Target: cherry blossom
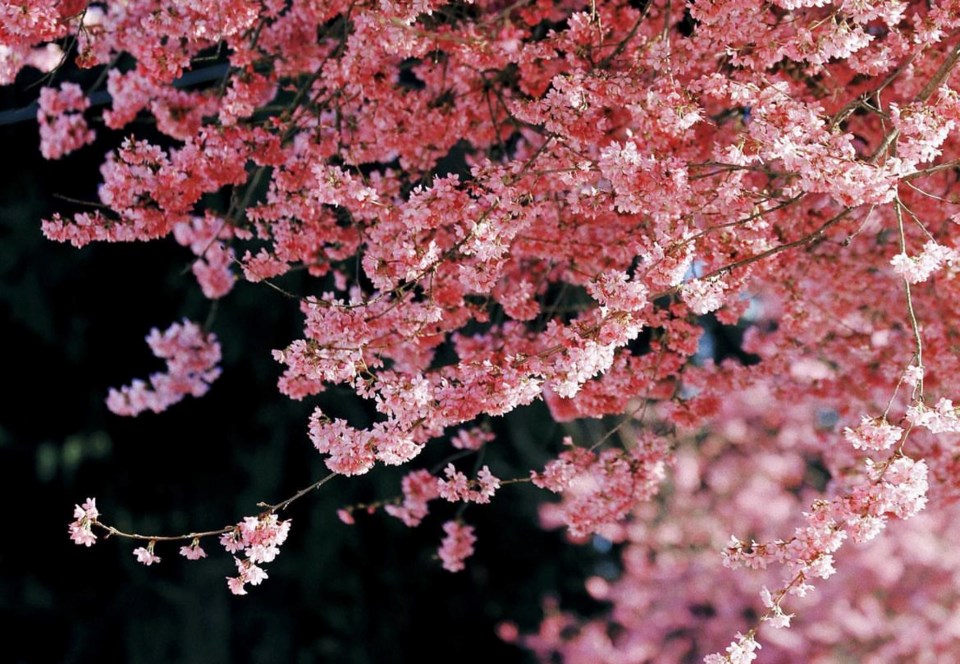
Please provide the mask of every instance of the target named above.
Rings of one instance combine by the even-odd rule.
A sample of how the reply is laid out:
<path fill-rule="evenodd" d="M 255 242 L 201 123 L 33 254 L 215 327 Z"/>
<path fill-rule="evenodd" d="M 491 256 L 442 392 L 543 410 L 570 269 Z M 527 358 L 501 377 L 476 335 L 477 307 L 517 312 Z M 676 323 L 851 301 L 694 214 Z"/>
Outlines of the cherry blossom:
<path fill-rule="evenodd" d="M 954 261 L 956 256 L 954 251 L 933 241 L 928 241 L 919 255 L 915 256 L 910 256 L 905 253 L 897 254 L 891 261 L 894 271 L 909 283 L 916 284 L 925 281 L 943 265 L 944 261 Z"/>
<path fill-rule="evenodd" d="M 41 90 L 39 108 L 37 115 L 40 127 L 41 142 L 40 147 L 42 155 L 47 159 L 57 159 L 95 140 L 95 133 L 88 126 L 81 113 L 89 107 L 89 102 L 78 85 L 65 82 L 58 91 L 48 87 Z"/>
<path fill-rule="evenodd" d="M 668 448 L 662 439 L 651 437 L 629 453 L 607 449 L 599 455 L 579 447 L 562 453 L 558 459 L 549 463 L 542 474 L 533 473 L 533 484 L 563 494 L 564 500 L 555 508 L 547 508 L 562 523 L 568 527 L 573 537 L 583 537 L 592 533 L 601 533 L 605 528 L 621 521 L 639 502 L 648 500 L 657 494 L 669 463 Z"/>
<path fill-rule="evenodd" d="M 195 538 L 190 545 L 182 546 L 179 551 L 181 555 L 190 560 L 199 560 L 207 557 L 206 553 L 199 544 L 199 540 Z"/>
<path fill-rule="evenodd" d="M 429 512 L 428 502 L 441 496 L 440 481 L 428 471 L 420 469 L 407 474 L 402 481 L 403 499 L 401 505 L 387 505 L 384 510 L 389 514 L 403 521 L 405 525 L 412 527 L 417 526 Z"/>
<path fill-rule="evenodd" d="M 139 547 L 134 549 L 133 553 L 138 562 L 146 566 L 161 562 L 161 558 L 154 553 L 155 541 L 151 541 L 146 547 Z"/>
<path fill-rule="evenodd" d="M 76 505 L 74 511 L 74 521 L 70 523 L 68 528 L 71 540 L 76 544 L 89 547 L 93 545 L 97 539 L 96 535 L 92 532 L 92 526 L 99 516 L 95 498 L 89 498 L 81 505 Z"/>
<path fill-rule="evenodd" d="M 462 501 L 483 504 L 489 503 L 493 496 L 500 487 L 500 480 L 492 475 L 488 467 L 484 466 L 478 471 L 476 480 L 472 482 L 462 473 L 456 470 L 453 464 L 448 464 L 444 471 L 447 480 L 442 479 L 437 482 L 439 496 L 450 502 Z"/>
<path fill-rule="evenodd" d="M 118 390 L 111 389 L 106 402 L 111 411 L 118 415 L 136 415 L 148 409 L 159 413 L 189 395 L 199 397 L 206 393 L 210 385 L 221 374 L 217 365 L 222 354 L 215 335 L 207 335 L 195 323 L 185 320 L 182 324 L 176 323 L 163 332 L 153 328 L 146 340 L 155 356 L 166 361 L 167 372 L 151 374 L 149 383 L 138 379 Z"/>
<path fill-rule="evenodd" d="M 279 520 L 276 514 L 269 513 L 256 517 L 246 517 L 235 526 L 222 532 L 220 536 L 220 543 L 228 553 L 234 554 L 243 552 L 244 558 L 233 557 L 239 574 L 235 577 L 227 577 L 228 587 L 233 594 L 240 595 L 248 594 L 244 587 L 248 584 L 256 586 L 267 578 L 267 573 L 260 565 L 272 562 L 279 553 L 280 547 L 287 539 L 291 524 L 290 520 Z"/>
<path fill-rule="evenodd" d="M 458 521 L 448 521 L 443 526 L 445 535 L 438 552 L 444 569 L 450 572 L 462 571 L 465 567 L 464 561 L 474 553 L 474 546 L 476 539 L 473 528 Z"/>
<path fill-rule="evenodd" d="M 458 449 L 478 450 L 484 445 L 495 439 L 494 435 L 490 432 L 478 427 L 474 428 L 466 429 L 461 430 L 451 437 L 451 445 Z"/>
<path fill-rule="evenodd" d="M 238 576 L 234 577 L 227 577 L 227 584 L 230 591 L 235 595 L 247 595 L 245 585 L 248 584 L 256 586 L 263 582 L 268 576 L 266 572 L 260 567 L 248 559 L 240 559 L 235 557 L 234 559 L 238 572 Z"/>
<path fill-rule="evenodd" d="M 888 448 L 900 441 L 903 431 L 900 427 L 894 426 L 883 420 L 878 421 L 873 418 L 863 416 L 856 430 L 844 428 L 844 436 L 856 449 L 883 450 Z"/>
<path fill-rule="evenodd" d="M 726 649 L 726 656 L 715 654 L 706 656 L 703 660 L 704 664 L 721 664 L 724 662 L 731 664 L 748 664 L 756 660 L 758 656 L 755 651 L 761 648 L 760 644 L 751 636 L 737 633 L 736 639 Z"/>

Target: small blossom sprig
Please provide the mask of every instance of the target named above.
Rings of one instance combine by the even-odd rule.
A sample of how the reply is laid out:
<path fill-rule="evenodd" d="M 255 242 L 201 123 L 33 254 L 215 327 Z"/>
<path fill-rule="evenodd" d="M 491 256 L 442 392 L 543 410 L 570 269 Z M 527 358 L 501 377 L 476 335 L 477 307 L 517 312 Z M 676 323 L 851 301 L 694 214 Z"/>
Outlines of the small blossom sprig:
<path fill-rule="evenodd" d="M 930 240 L 925 244 L 921 253 L 915 256 L 910 256 L 905 252 L 898 253 L 890 261 L 894 271 L 909 284 L 918 284 L 927 280 L 946 263 L 955 263 L 958 259 L 957 251 L 939 244 L 935 240 Z"/>
<path fill-rule="evenodd" d="M 180 547 L 180 554 L 190 560 L 197 560 L 208 556 L 200 545 L 200 540 L 205 537 L 218 536 L 230 531 L 231 527 L 201 532 L 196 532 L 175 536 L 145 535 L 124 532 L 99 520 L 100 515 L 95 498 L 89 498 L 81 505 L 76 505 L 74 511 L 74 521 L 68 525 L 69 538 L 78 545 L 91 546 L 97 541 L 97 536 L 93 531 L 94 527 L 101 529 L 107 538 L 113 536 L 146 542 L 145 546 L 138 547 L 133 552 L 138 562 L 148 566 L 162 561 L 154 550 L 158 542 L 171 542 L 189 540 L 191 544 Z"/>
<path fill-rule="evenodd" d="M 439 495 L 446 500 L 452 502 L 460 501 L 481 504 L 488 504 L 501 485 L 501 481 L 491 473 L 488 466 L 483 466 L 477 475 L 477 479 L 472 481 L 458 471 L 451 462 L 445 468 L 444 472 L 447 480 L 438 480 Z"/>
<path fill-rule="evenodd" d="M 135 416 L 147 410 L 157 413 L 180 401 L 187 395 L 198 397 L 206 393 L 211 385 L 220 375 L 218 364 L 221 358 L 221 348 L 215 335 L 204 333 L 200 326 L 190 320 L 184 320 L 182 324 L 175 323 L 162 332 L 154 328 L 146 338 L 147 343 L 155 356 L 165 360 L 167 367 L 166 371 L 150 375 L 149 383 L 139 379 L 119 389 L 111 389 L 107 399 L 107 407 L 116 415 Z"/>
<path fill-rule="evenodd" d="M 621 521 L 639 503 L 650 499 L 658 493 L 672 459 L 670 446 L 665 439 L 655 436 L 648 436 L 632 450 L 607 449 L 599 453 L 583 448 L 573 447 L 561 453 L 558 458 L 548 463 L 542 473 L 531 472 L 531 479 L 534 485 L 562 495 L 564 499 L 559 508 L 559 519 L 567 526 L 572 537 L 583 538 L 601 531 L 604 527 Z M 565 444 L 572 446 L 572 441 L 568 438 Z"/>
<path fill-rule="evenodd" d="M 775 592 L 763 587 L 759 596 L 767 610 L 758 620 L 777 628 L 788 628 L 793 614 L 784 613 L 781 603 L 787 595 L 804 596 L 814 589 L 811 579 L 827 579 L 835 573 L 834 555 L 848 537 L 860 543 L 874 539 L 884 528 L 890 515 L 904 520 L 915 515 L 926 506 L 928 485 L 926 462 L 909 458 L 898 447 L 882 465 L 867 458 L 867 482 L 832 500 L 817 500 L 811 511 L 804 514 L 806 525 L 797 528 L 792 538 L 763 544 L 754 541 L 748 544 L 733 536 L 722 553 L 724 566 L 731 568 L 765 569 L 770 563 L 783 564 L 788 571 L 788 578 Z M 886 450 L 907 436 L 901 428 L 880 420 L 864 416 L 856 430 L 844 429 L 844 437 L 857 449 Z M 755 638 L 759 627 L 755 626 L 745 634 L 738 634 L 724 654 L 714 653 L 704 657 L 704 664 L 747 664 L 757 657 L 754 651 L 760 647 Z"/>
<path fill-rule="evenodd" d="M 231 592 L 237 595 L 246 595 L 245 584 L 258 585 L 269 575 L 258 565 L 273 561 L 279 553 L 279 548 L 288 537 L 291 521 L 287 520 L 280 521 L 276 514 L 269 513 L 256 517 L 246 517 L 230 531 L 222 534 L 220 538 L 221 545 L 231 554 L 242 552 L 246 555 L 245 559 L 234 557 L 239 576 L 226 578 Z"/>
<path fill-rule="evenodd" d="M 452 463 L 447 463 L 444 469 L 445 479 L 440 479 L 425 468 L 410 472 L 402 479 L 402 495 L 372 503 L 361 503 L 348 506 L 337 511 L 338 518 L 347 525 L 355 524 L 353 514 L 358 511 L 374 512 L 381 507 L 390 515 L 399 519 L 409 527 L 418 527 L 429 511 L 429 502 L 441 498 L 451 502 L 461 502 L 460 514 L 469 503 L 488 504 L 499 488 L 505 485 L 532 482 L 528 477 L 502 480 L 494 476 L 487 465 L 478 470 L 477 479 L 471 480 L 464 474 L 456 470 Z M 444 569 L 453 572 L 464 570 L 464 560 L 472 555 L 476 537 L 473 527 L 462 523 L 459 518 L 445 522 L 443 529 L 445 534 L 438 552 Z"/>
<path fill-rule="evenodd" d="M 89 498 L 81 505 L 76 505 L 74 511 L 74 521 L 69 524 L 68 531 L 71 539 L 76 544 L 90 547 L 96 542 L 97 537 L 92 531 L 93 525 L 100 525 L 97 520 L 99 516 L 95 498 Z"/>
<path fill-rule="evenodd" d="M 330 474 L 277 504 L 259 503 L 266 510 L 259 515 L 245 517 L 238 523 L 218 529 L 170 536 L 164 535 L 147 535 L 125 532 L 101 521 L 95 498 L 90 498 L 74 508 L 74 519 L 68 526 L 68 533 L 72 541 L 79 545 L 90 547 L 98 540 L 93 528 L 101 529 L 107 537 L 114 536 L 146 543 L 134 549 L 133 554 L 141 564 L 148 566 L 160 563 L 162 558 L 154 551 L 158 543 L 188 541 L 179 550 L 180 555 L 192 561 L 206 558 L 207 554 L 200 544 L 202 539 L 215 536 L 229 554 L 243 554 L 243 558 L 233 555 L 238 572 L 236 577 L 227 577 L 227 586 L 236 595 L 247 595 L 246 585 L 259 585 L 268 575 L 261 565 L 273 561 L 290 533 L 291 519 L 279 520 L 278 513 L 297 500 L 325 484 L 336 475 Z"/>
<path fill-rule="evenodd" d="M 903 435 L 903 429 L 897 426 L 889 424 L 885 419 L 876 419 L 865 415 L 856 429 L 845 428 L 843 432 L 845 438 L 856 449 L 879 451 L 888 449 L 900 441 Z"/>
<path fill-rule="evenodd" d="M 519 482 L 528 482 L 530 478 L 523 478 L 503 480 L 493 475 L 488 466 L 483 466 L 477 474 L 476 479 L 472 480 L 456 469 L 452 463 L 448 463 L 444 469 L 445 479 L 440 479 L 427 469 L 414 470 L 404 476 L 401 486 L 402 495 L 371 503 L 358 503 L 338 510 L 339 519 L 348 525 L 353 525 L 353 514 L 359 511 L 374 512 L 381 507 L 390 515 L 401 520 L 409 527 L 417 527 L 429 512 L 429 502 L 439 498 L 452 502 L 488 504 L 501 486 Z"/>
<path fill-rule="evenodd" d="M 144 547 L 138 547 L 132 552 L 137 559 L 137 561 L 146 566 L 161 562 L 161 558 L 155 554 L 154 549 L 156 542 L 152 540 Z"/>
<path fill-rule="evenodd" d="M 464 561 L 474 553 L 474 547 L 476 540 L 473 527 L 456 520 L 446 522 L 443 526 L 445 536 L 438 551 L 438 555 L 442 561 L 444 569 L 451 572 L 462 571 L 465 567 Z"/>
<path fill-rule="evenodd" d="M 43 157 L 50 160 L 59 159 L 85 145 L 94 142 L 95 132 L 91 130 L 83 116 L 83 112 L 90 107 L 90 102 L 79 85 L 72 83 L 63 83 L 59 90 L 52 88 L 45 88 L 41 90 L 37 115 L 40 131 L 40 146 Z"/>
<path fill-rule="evenodd" d="M 392 504 L 385 507 L 387 513 L 399 519 L 409 527 L 416 527 L 429 512 L 428 502 L 440 497 L 439 480 L 427 470 L 421 469 L 407 474 L 402 481 L 403 499 L 399 504 Z"/>
<path fill-rule="evenodd" d="M 354 522 L 353 513 L 363 510 L 371 513 L 382 507 L 390 515 L 400 519 L 409 527 L 417 527 L 429 512 L 429 501 L 441 498 L 449 502 L 462 502 L 461 510 L 469 503 L 488 504 L 501 486 L 528 481 L 539 487 L 565 494 L 567 523 L 573 536 L 582 536 L 622 519 L 637 502 L 648 499 L 657 493 L 670 460 L 670 447 L 663 438 L 649 436 L 633 451 L 607 450 L 599 454 L 582 448 L 574 448 L 549 465 L 542 474 L 532 473 L 530 477 L 503 480 L 493 475 L 488 466 L 483 466 L 472 480 L 448 462 L 444 468 L 444 478 L 440 478 L 424 468 L 410 472 L 402 479 L 402 496 L 369 504 L 356 504 L 338 510 L 339 520 L 351 526 Z M 463 561 L 472 554 L 476 538 L 473 528 L 456 519 L 443 524 L 445 534 L 439 552 L 445 570 L 455 572 L 464 569 Z"/>
<path fill-rule="evenodd" d="M 420 469 L 409 472 L 401 481 L 402 491 L 401 495 L 367 503 L 361 502 L 348 505 L 337 510 L 338 519 L 346 525 L 355 525 L 354 514 L 362 512 L 373 514 L 381 508 L 388 514 L 401 520 L 409 527 L 417 527 L 430 511 L 427 503 L 440 497 L 438 479 L 428 469 Z"/>
<path fill-rule="evenodd" d="M 703 660 L 704 664 L 749 664 L 757 658 L 756 650 L 758 650 L 762 647 L 756 640 L 752 630 L 746 634 L 737 633 L 734 641 L 726 647 L 726 655 L 715 653 L 706 656 Z"/>
<path fill-rule="evenodd" d="M 180 554 L 189 560 L 197 560 L 208 557 L 206 553 L 200 546 L 198 537 L 194 537 L 190 545 L 185 545 L 180 548 Z"/>

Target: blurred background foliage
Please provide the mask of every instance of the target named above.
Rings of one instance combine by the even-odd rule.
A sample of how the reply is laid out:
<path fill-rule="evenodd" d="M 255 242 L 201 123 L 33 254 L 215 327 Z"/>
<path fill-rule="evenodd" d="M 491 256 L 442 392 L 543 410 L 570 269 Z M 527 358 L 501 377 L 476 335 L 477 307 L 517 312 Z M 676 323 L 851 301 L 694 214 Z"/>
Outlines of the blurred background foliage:
<path fill-rule="evenodd" d="M 544 532 L 537 526 L 537 505 L 548 496 L 527 484 L 504 487 L 491 505 L 469 508 L 463 516 L 478 530 L 478 551 L 461 574 L 445 573 L 435 555 L 443 523 L 457 508 L 442 502 L 417 530 L 383 514 L 357 514 L 357 525 L 345 526 L 334 515 L 339 507 L 397 496 L 403 470 L 380 468 L 361 478 L 337 478 L 287 510 L 293 529 L 277 560 L 266 567 L 271 578 L 244 598 L 229 595 L 224 578 L 235 573 L 231 557 L 212 541 L 204 542 L 210 558 L 197 562 L 185 561 L 171 544 L 156 547 L 163 563 L 147 569 L 134 561 L 131 541 L 102 539 L 91 549 L 74 546 L 66 535 L 74 504 L 95 495 L 104 520 L 128 531 L 165 535 L 221 527 L 258 512 L 257 501 L 278 502 L 327 472 L 306 435 L 308 413 L 317 405 L 359 424 L 370 421 L 370 408 L 342 389 L 297 404 L 281 396 L 274 386 L 280 370 L 269 353 L 301 335 L 298 307 L 265 286 L 241 283 L 218 305 L 212 327 L 224 349 L 223 374 L 205 398 L 186 400 L 163 414 L 121 419 L 106 411 L 106 390 L 162 368 L 143 341 L 149 330 L 185 318 L 204 321 L 211 312 L 189 272 L 189 252 L 170 239 L 147 244 L 93 245 L 80 250 L 43 239 L 39 221 L 56 210 L 66 214 L 84 208 L 75 201 L 95 201 L 102 157 L 124 137 L 96 123 L 98 143 L 54 163 L 40 158 L 35 121 L 0 126 L 4 176 L 0 182 L 0 297 L 4 386 L 0 407 L 0 479 L 9 526 L 0 541 L 0 622 L 4 635 L 3 662 L 306 662 L 381 663 L 423 661 L 530 662 L 531 655 L 496 638 L 495 624 L 509 619 L 528 632 L 539 624 L 543 597 L 557 597 L 563 607 L 589 614 L 603 609 L 582 591 L 585 576 L 616 574 L 616 547 L 568 544 L 560 532 Z M 489 422 L 497 436 L 483 459 L 499 477 L 518 477 L 540 467 L 565 434 L 540 404 Z M 15 86 L 0 90 L 0 111 L 22 107 L 37 98 L 36 80 L 23 73 Z M 414 466 L 433 468 L 454 450 L 444 441 L 434 441 Z M 318 285 L 293 274 L 282 286 L 303 295 Z M 154 138 L 150 124 L 134 125 L 137 138 Z"/>

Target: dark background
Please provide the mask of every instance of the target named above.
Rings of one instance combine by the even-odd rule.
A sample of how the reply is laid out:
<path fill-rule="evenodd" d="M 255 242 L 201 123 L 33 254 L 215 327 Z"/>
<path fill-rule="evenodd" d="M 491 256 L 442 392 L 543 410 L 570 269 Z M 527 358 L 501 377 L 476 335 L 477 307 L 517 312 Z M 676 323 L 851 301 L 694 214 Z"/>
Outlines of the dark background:
<path fill-rule="evenodd" d="M 342 390 L 297 404 L 280 395 L 274 386 L 280 370 L 269 354 L 299 336 L 301 319 L 295 305 L 265 286 L 241 283 L 219 304 L 212 327 L 224 349 L 223 374 L 204 399 L 186 399 L 163 414 L 124 418 L 112 415 L 103 403 L 108 389 L 163 368 L 143 341 L 148 331 L 188 317 L 203 322 L 211 312 L 188 270 L 190 254 L 171 239 L 147 244 L 94 244 L 80 250 L 43 239 L 39 220 L 57 210 L 67 214 L 84 208 L 58 197 L 95 201 L 102 158 L 124 135 L 106 130 L 88 112 L 99 142 L 55 163 L 42 160 L 35 121 L 0 125 L 3 171 L 0 181 L 0 300 L 3 395 L 0 399 L 0 480 L 6 524 L 0 543 L 0 623 L 3 635 L 1 662 L 412 662 L 417 661 L 530 662 L 531 654 L 496 639 L 495 624 L 509 619 L 528 632 L 538 626 L 544 596 L 558 597 L 564 607 L 589 612 L 601 609 L 586 598 L 581 586 L 588 573 L 611 573 L 615 552 L 568 544 L 559 533 L 537 528 L 536 505 L 547 496 L 527 484 L 502 488 L 492 505 L 469 508 L 464 515 L 479 537 L 476 554 L 460 574 L 444 572 L 435 556 L 443 521 L 454 516 L 456 507 L 439 501 L 428 519 L 414 531 L 382 513 L 358 515 L 355 527 L 341 524 L 335 515 L 336 508 L 398 495 L 402 471 L 380 467 L 362 478 L 337 478 L 285 512 L 294 525 L 278 559 L 265 567 L 271 577 L 245 597 L 232 597 L 224 580 L 236 572 L 231 557 L 211 540 L 203 542 L 210 558 L 192 563 L 177 554 L 178 546 L 158 544 L 162 564 L 146 568 L 135 561 L 130 540 L 102 539 L 92 548 L 74 546 L 66 534 L 74 504 L 95 495 L 103 520 L 129 532 L 172 534 L 223 527 L 258 512 L 257 501 L 277 502 L 326 474 L 321 459 L 306 437 L 307 417 L 316 404 L 361 426 L 371 420 L 367 407 Z M 556 449 L 562 433 L 540 404 L 490 422 L 498 436 L 483 460 L 501 478 L 525 475 Z M 37 97 L 34 80 L 23 74 L 14 87 L 0 90 L 0 111 L 21 107 Z M 453 451 L 447 443 L 436 440 L 413 466 L 434 467 Z M 294 276 L 282 285 L 307 295 L 317 286 Z M 132 128 L 138 137 L 151 138 L 153 129 L 147 124 Z"/>

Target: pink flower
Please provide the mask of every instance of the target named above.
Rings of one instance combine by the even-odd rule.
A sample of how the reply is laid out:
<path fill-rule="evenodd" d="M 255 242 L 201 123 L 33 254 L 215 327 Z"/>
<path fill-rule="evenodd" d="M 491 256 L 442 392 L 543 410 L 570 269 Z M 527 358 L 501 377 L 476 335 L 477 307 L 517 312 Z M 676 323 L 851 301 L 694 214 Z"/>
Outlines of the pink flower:
<path fill-rule="evenodd" d="M 885 419 L 872 418 L 867 416 L 863 416 L 860 423 L 856 429 L 845 428 L 843 432 L 846 440 L 852 444 L 854 448 L 859 449 L 879 451 L 887 449 L 899 442 L 903 435 L 903 431 L 900 427 L 889 424 Z"/>
<path fill-rule="evenodd" d="M 137 561 L 146 566 L 160 562 L 161 558 L 154 553 L 155 541 L 150 541 L 146 547 L 139 547 L 134 549 L 133 553 L 137 559 Z"/>
<path fill-rule="evenodd" d="M 602 273 L 596 281 L 588 286 L 590 293 L 602 304 L 613 310 L 634 311 L 640 311 L 648 305 L 649 294 L 648 290 L 643 284 L 636 281 L 631 281 L 627 274 L 619 271 Z"/>
<path fill-rule="evenodd" d="M 37 115 L 40 127 L 41 145 L 41 152 L 44 157 L 51 160 L 57 159 L 95 140 L 95 133 L 89 129 L 82 113 L 90 104 L 79 85 L 72 83 L 64 83 L 59 91 L 47 87 L 41 90 L 39 108 Z"/>
<path fill-rule="evenodd" d="M 438 485 L 440 497 L 452 502 L 462 501 L 483 504 L 489 503 L 496 491 L 500 486 L 500 480 L 493 475 L 487 466 L 483 466 L 478 473 L 476 480 L 470 482 L 464 474 L 457 471 L 451 462 L 445 469 L 446 480 L 438 480 Z M 477 489 L 471 488 L 474 486 L 480 487 Z"/>
<path fill-rule="evenodd" d="M 203 217 L 195 216 L 190 221 L 176 224 L 173 228 L 174 236 L 178 243 L 189 248 L 199 258 L 193 263 L 192 270 L 205 296 L 210 299 L 216 299 L 226 295 L 232 288 L 236 278 L 229 268 L 235 259 L 234 250 L 220 241 L 232 238 L 234 234 L 230 225 L 224 220 L 209 213 Z"/>
<path fill-rule="evenodd" d="M 438 480 L 439 492 L 441 497 L 448 501 L 455 502 L 461 500 L 468 500 L 469 495 L 468 480 L 464 474 L 456 470 L 451 462 L 445 468 L 445 473 L 447 480 Z"/>
<path fill-rule="evenodd" d="M 924 375 L 924 370 L 923 366 L 911 365 L 904 371 L 904 382 L 912 387 L 916 387 L 923 381 Z"/>
<path fill-rule="evenodd" d="M 159 413 L 189 395 L 197 397 L 204 395 L 221 371 L 216 365 L 221 359 L 220 346 L 215 335 L 206 333 L 195 323 L 185 320 L 182 325 L 175 323 L 163 332 L 153 328 L 147 338 L 147 342 L 155 356 L 166 361 L 167 372 L 151 374 L 149 384 L 141 380 L 135 380 L 128 386 L 110 390 L 107 400 L 107 407 L 117 415 L 135 416 L 147 410 Z"/>
<path fill-rule="evenodd" d="M 228 587 L 233 594 L 238 595 L 247 595 L 245 584 L 258 585 L 268 577 L 267 573 L 260 567 L 249 560 L 240 559 L 235 557 L 234 559 L 238 572 L 238 577 L 227 577 L 227 581 Z"/>
<path fill-rule="evenodd" d="M 99 515 L 95 502 L 95 498 L 89 498 L 81 505 L 76 505 L 74 511 L 74 521 L 69 524 L 68 529 L 69 534 L 72 541 L 79 545 L 92 546 L 96 541 L 97 537 L 92 531 L 92 527 Z"/>
<path fill-rule="evenodd" d="M 259 517 L 247 517 L 238 526 L 243 539 L 244 547 L 248 559 L 255 563 L 265 563 L 272 562 L 279 553 L 279 548 L 285 541 L 288 535 L 291 522 L 290 520 L 279 521 L 275 513 Z"/>
<path fill-rule="evenodd" d="M 687 304 L 692 312 L 698 315 L 703 315 L 719 309 L 723 305 L 725 297 L 726 285 L 716 277 L 709 279 L 694 279 L 681 285 L 679 289 L 680 296 Z"/>
<path fill-rule="evenodd" d="M 330 470 L 345 475 L 359 475 L 367 472 L 373 467 L 376 458 L 371 441 L 372 437 L 371 432 L 359 430 L 352 427 L 344 420 L 338 419 L 331 421 L 327 420 L 318 408 L 310 418 L 309 436 L 319 452 L 331 455 L 324 461 Z"/>
<path fill-rule="evenodd" d="M 257 563 L 271 563 L 279 553 L 279 548 L 285 541 L 289 533 L 291 520 L 280 521 L 275 514 L 266 513 L 256 517 L 246 517 L 230 531 L 221 535 L 220 542 L 229 553 L 245 552 L 245 558 L 234 557 L 239 573 L 239 577 L 228 577 L 228 586 L 233 593 L 239 595 L 246 594 L 245 584 L 259 585 L 268 575 Z"/>
<path fill-rule="evenodd" d="M 227 584 L 230 592 L 236 595 L 246 595 L 245 582 L 241 577 L 227 577 Z"/>
<path fill-rule="evenodd" d="M 426 470 L 422 469 L 407 474 L 402 481 L 403 501 L 401 505 L 387 505 L 384 510 L 392 516 L 400 519 L 409 527 L 416 527 L 428 513 L 429 509 L 428 502 L 440 497 L 439 480 Z"/>
<path fill-rule="evenodd" d="M 953 262 L 957 260 L 957 252 L 934 241 L 930 240 L 925 244 L 921 253 L 916 256 L 910 256 L 905 253 L 897 253 L 890 262 L 895 272 L 910 284 L 916 284 L 928 280 L 933 273 L 940 269 L 945 262 Z"/>
<path fill-rule="evenodd" d="M 238 528 L 236 528 L 229 532 L 222 534 L 220 538 L 220 544 L 225 548 L 228 553 L 236 553 L 243 550 L 245 546 L 242 534 Z"/>
<path fill-rule="evenodd" d="M 194 539 L 190 545 L 180 547 L 180 554 L 190 560 L 197 560 L 208 557 L 207 556 L 206 552 L 200 547 L 198 539 Z"/>
<path fill-rule="evenodd" d="M 458 449 L 478 450 L 486 443 L 494 440 L 494 434 L 479 427 L 474 427 L 467 429 L 461 429 L 451 439 L 452 446 Z"/>
<path fill-rule="evenodd" d="M 951 400 L 944 398 L 940 398 L 934 408 L 930 408 L 921 402 L 910 406 L 907 410 L 907 419 L 912 425 L 926 428 L 933 433 L 951 433 L 960 432 L 960 417 Z"/>
<path fill-rule="evenodd" d="M 443 568 L 451 572 L 457 572 L 465 569 L 464 560 L 473 554 L 476 540 L 473 527 L 457 521 L 448 521 L 443 526 L 445 535 L 438 552 L 443 564 Z"/>
<path fill-rule="evenodd" d="M 492 474 L 488 467 L 485 464 L 478 473 L 477 478 L 477 483 L 479 486 L 479 490 L 472 492 L 472 501 L 480 504 L 484 504 L 489 503 L 496 491 L 500 488 L 501 484 L 500 480 Z"/>
<path fill-rule="evenodd" d="M 543 473 L 531 475 L 534 485 L 563 494 L 563 501 L 559 506 L 558 518 L 568 526 L 572 537 L 581 538 L 600 531 L 624 519 L 634 507 L 656 495 L 665 476 L 669 455 L 669 448 L 665 440 L 651 436 L 628 453 L 611 449 L 605 450 L 600 454 L 581 448 L 575 448 L 562 452 L 558 458 L 548 463 Z"/>
<path fill-rule="evenodd" d="M 757 658 L 756 650 L 762 648 L 752 636 L 739 634 L 736 635 L 737 640 L 731 643 L 726 650 L 727 654 L 727 658 L 730 664 L 749 664 Z"/>

